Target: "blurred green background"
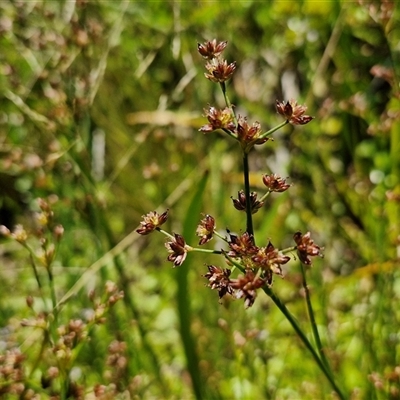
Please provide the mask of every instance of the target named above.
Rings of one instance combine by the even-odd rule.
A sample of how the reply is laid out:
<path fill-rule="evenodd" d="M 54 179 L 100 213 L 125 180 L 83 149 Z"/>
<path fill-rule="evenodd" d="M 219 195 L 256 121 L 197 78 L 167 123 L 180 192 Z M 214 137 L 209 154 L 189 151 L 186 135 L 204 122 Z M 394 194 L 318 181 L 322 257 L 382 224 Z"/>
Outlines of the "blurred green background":
<path fill-rule="evenodd" d="M 0 223 L 12 230 L 17 223 L 25 225 L 32 248 L 41 247 L 35 236 L 34 213 L 38 211 L 37 197 L 50 201 L 56 220 L 65 230 L 53 267 L 57 300 L 63 302 L 59 324 L 84 316 L 90 289 L 100 291 L 111 278 L 125 294 L 103 325 L 90 332 L 90 341 L 75 351 L 73 379 L 83 388 L 86 398 L 93 398 L 95 384 L 112 385 L 112 398 L 175 399 L 331 399 L 331 389 L 288 324 L 266 296 L 259 295 L 252 309 L 245 310 L 241 301 L 218 302 L 218 294 L 205 286 L 206 264 L 225 265 L 220 257 L 190 253 L 182 267 L 174 269 L 166 260 L 165 238 L 157 233 L 142 238 L 134 232 L 144 213 L 171 209 L 165 230 L 184 234 L 188 242 L 196 245 L 195 230 L 202 213 L 213 215 L 222 234 L 226 227 L 235 232 L 245 229 L 245 216 L 232 208 L 232 199 L 242 187 L 241 154 L 236 142 L 217 132 L 205 136 L 197 130 L 207 122 L 203 111 L 208 105 L 225 106 L 218 86 L 204 78 L 204 61 L 197 52 L 197 44 L 214 38 L 229 41 L 223 56 L 239 66 L 227 88 L 238 114 L 248 116 L 250 122 L 259 121 L 266 131 L 282 121 L 275 111 L 275 100 L 298 99 L 316 119 L 304 127 L 287 126 L 250 154 L 251 184 L 262 196 L 262 173 L 278 173 L 294 184 L 287 193 L 272 196 L 254 218 L 257 242 L 270 241 L 278 248 L 291 246 L 294 231 L 311 231 L 315 241 L 324 248 L 324 258 L 315 261 L 309 273 L 310 286 L 318 323 L 338 382 L 351 399 L 394 399 L 400 397 L 399 320 L 400 277 L 399 273 L 400 241 L 400 15 L 398 2 L 382 1 L 13 1 L 0 1 Z M 17 346 L 25 355 L 27 385 L 45 396 L 51 394 L 39 385 L 41 377 L 53 361 L 37 356 L 39 350 L 30 341 L 36 330 L 20 326 L 21 319 L 33 317 L 24 300 L 29 295 L 36 299 L 35 314 L 50 308 L 40 298 L 27 251 L 13 241 L 3 238 L 0 243 L 0 275 L 2 282 L 0 301 L 0 353 Z M 309 331 L 297 259 L 285 266 L 285 280 L 277 279 L 273 288 L 305 329 Z M 111 374 L 106 354 L 113 339 L 126 343 L 126 364 L 117 377 Z M 208 247 L 219 249 L 222 243 L 212 242 Z"/>

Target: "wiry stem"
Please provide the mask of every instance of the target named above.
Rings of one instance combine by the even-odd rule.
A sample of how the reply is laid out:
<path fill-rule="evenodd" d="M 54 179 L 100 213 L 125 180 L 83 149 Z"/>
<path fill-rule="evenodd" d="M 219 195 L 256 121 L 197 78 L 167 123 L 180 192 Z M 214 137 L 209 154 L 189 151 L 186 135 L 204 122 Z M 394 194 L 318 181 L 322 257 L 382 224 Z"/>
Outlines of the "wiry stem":
<path fill-rule="evenodd" d="M 302 279 L 302 283 L 305 293 L 307 308 L 314 338 L 317 349 L 321 358 L 329 372 L 332 373 L 327 359 L 325 353 L 319 334 L 311 301 L 310 294 L 306 279 L 306 275 L 304 267 L 302 263 L 301 264 Z"/>
<path fill-rule="evenodd" d="M 337 385 L 330 372 L 330 371 L 315 350 L 295 319 L 286 307 L 276 295 L 270 287 L 264 286 L 263 289 L 266 294 L 270 297 L 292 326 L 298 336 L 311 354 L 320 369 L 326 377 L 337 394 L 341 400 L 345 400 L 345 397 Z"/>
<path fill-rule="evenodd" d="M 243 170 L 245 190 L 246 208 L 246 218 L 247 222 L 246 227 L 247 225 L 246 230 L 248 234 L 253 236 L 254 238 L 254 233 L 252 215 L 251 205 L 250 198 L 250 190 L 249 171 L 248 156 L 247 152 L 243 152 Z"/>
<path fill-rule="evenodd" d="M 221 89 L 223 93 L 224 99 L 227 106 L 232 112 L 234 119 L 235 124 L 237 127 L 238 122 L 237 121 L 236 112 L 235 114 L 234 108 L 231 103 L 226 91 L 226 86 L 225 82 L 221 82 L 220 85 Z"/>

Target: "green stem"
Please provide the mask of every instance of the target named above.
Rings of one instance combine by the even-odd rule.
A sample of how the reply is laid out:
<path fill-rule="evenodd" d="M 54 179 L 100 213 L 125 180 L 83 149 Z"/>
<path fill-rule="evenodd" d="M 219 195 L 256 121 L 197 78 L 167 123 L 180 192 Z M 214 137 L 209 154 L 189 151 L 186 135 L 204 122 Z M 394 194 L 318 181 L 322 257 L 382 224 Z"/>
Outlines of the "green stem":
<path fill-rule="evenodd" d="M 294 246 L 290 247 L 280 250 L 283 254 L 284 254 L 295 251 L 297 248 L 297 246 Z"/>
<path fill-rule="evenodd" d="M 214 235 L 218 237 L 225 242 L 228 243 L 228 242 L 227 238 L 219 233 L 218 231 L 214 230 Z"/>
<path fill-rule="evenodd" d="M 57 302 L 55 290 L 54 279 L 51 267 L 51 265 L 46 266 L 49 282 L 51 295 L 53 311 L 54 313 L 54 318 L 55 326 L 58 326 L 57 322 L 58 318 L 58 311 L 56 306 L 57 304 Z"/>
<path fill-rule="evenodd" d="M 262 197 L 261 197 L 259 201 L 261 202 L 265 201 L 268 196 L 270 195 L 271 191 L 266 192 Z"/>
<path fill-rule="evenodd" d="M 156 227 L 155 230 L 156 230 L 173 240 L 175 239 L 175 237 L 169 233 L 158 227 Z"/>
<path fill-rule="evenodd" d="M 241 264 L 229 256 L 228 256 L 227 252 L 223 251 L 222 252 L 222 253 L 227 260 L 233 265 L 237 268 L 243 273 L 245 273 L 245 267 Z"/>
<path fill-rule="evenodd" d="M 311 301 L 310 294 L 306 279 L 306 275 L 304 267 L 302 263 L 300 263 L 301 267 L 302 279 L 302 285 L 304 289 L 305 293 L 307 308 L 309 316 L 315 343 L 321 359 L 324 363 L 331 375 L 332 373 L 328 361 L 325 354 L 319 334 Z"/>
<path fill-rule="evenodd" d="M 290 122 L 287 119 L 280 124 L 269 130 L 261 135 L 260 136 L 258 139 L 261 139 L 271 135 L 273 133 L 278 130 Z"/>
<path fill-rule="evenodd" d="M 237 134 L 236 136 L 233 132 L 232 132 L 227 129 L 223 128 L 222 127 L 222 131 L 223 131 L 231 137 L 236 140 L 238 140 Z"/>
<path fill-rule="evenodd" d="M 35 278 L 37 282 L 40 293 L 42 290 L 42 286 L 37 269 L 33 253 L 32 249 L 25 243 L 22 243 L 23 246 L 28 250 L 31 263 L 34 272 Z M 43 296 L 42 297 L 43 299 Z"/>
<path fill-rule="evenodd" d="M 225 102 L 227 106 L 232 112 L 234 119 L 234 120 L 236 127 L 238 123 L 237 120 L 236 114 L 232 105 L 226 92 L 226 86 L 225 82 L 220 82 L 220 86 L 224 97 Z"/>
<path fill-rule="evenodd" d="M 191 251 L 206 253 L 217 254 L 219 255 L 223 253 L 222 252 L 221 250 L 217 250 L 207 249 L 197 248 L 191 247 Z"/>
<path fill-rule="evenodd" d="M 332 376 L 330 372 L 325 365 L 325 364 L 321 359 L 300 327 L 295 319 L 286 307 L 276 295 L 270 287 L 264 286 L 263 289 L 265 293 L 269 296 L 286 318 L 292 326 L 295 331 L 314 359 L 320 369 L 326 377 L 337 394 L 341 400 L 345 400 L 345 397 L 337 385 Z"/>
<path fill-rule="evenodd" d="M 250 188 L 249 173 L 248 154 L 247 152 L 243 152 L 243 168 L 244 180 L 245 190 L 246 208 L 246 212 L 247 226 L 246 230 L 249 235 L 254 235 L 253 223 L 252 218 L 252 214 L 250 198 Z"/>

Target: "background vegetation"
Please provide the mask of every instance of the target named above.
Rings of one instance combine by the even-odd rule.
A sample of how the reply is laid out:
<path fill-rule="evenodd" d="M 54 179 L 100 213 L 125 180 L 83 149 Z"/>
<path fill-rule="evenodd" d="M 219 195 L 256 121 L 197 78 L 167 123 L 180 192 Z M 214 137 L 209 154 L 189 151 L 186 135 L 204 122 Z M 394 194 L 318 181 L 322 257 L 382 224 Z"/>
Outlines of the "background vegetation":
<path fill-rule="evenodd" d="M 254 218 L 256 234 L 282 248 L 290 245 L 294 231 L 311 231 L 316 242 L 325 248 L 325 257 L 315 261 L 308 277 L 317 320 L 337 380 L 350 399 L 394 399 L 400 396 L 399 268 L 400 244 L 400 55 L 400 19 L 398 2 L 383 1 L 84 1 L 5 1 L 0 1 L 0 223 L 10 229 L 0 241 L 0 394 L 6 398 L 41 398 L 246 399 L 330 399 L 331 389 L 289 325 L 267 296 L 259 296 L 252 308 L 245 310 L 241 301 L 218 303 L 218 294 L 205 286 L 206 263 L 218 263 L 217 256 L 189 254 L 184 264 L 175 270 L 167 261 L 163 235 L 140 237 L 135 231 L 143 213 L 171 208 L 167 228 L 195 241 L 194 232 L 202 212 L 216 216 L 220 230 L 226 227 L 238 232 L 246 227 L 243 215 L 233 209 L 231 198 L 242 188 L 240 154 L 234 142 L 217 133 L 205 136 L 197 129 L 206 122 L 203 110 L 209 104 L 224 105 L 217 87 L 203 77 L 203 63 L 196 45 L 210 39 L 229 40 L 224 56 L 239 66 L 227 89 L 238 112 L 270 128 L 281 121 L 274 108 L 275 100 L 298 99 L 316 119 L 305 127 L 286 126 L 272 141 L 250 155 L 253 188 L 257 191 L 263 172 L 289 176 L 293 186 L 287 193 L 271 197 Z M 285 280 L 276 280 L 273 288 L 305 329 L 309 329 L 297 259 L 285 266 Z"/>

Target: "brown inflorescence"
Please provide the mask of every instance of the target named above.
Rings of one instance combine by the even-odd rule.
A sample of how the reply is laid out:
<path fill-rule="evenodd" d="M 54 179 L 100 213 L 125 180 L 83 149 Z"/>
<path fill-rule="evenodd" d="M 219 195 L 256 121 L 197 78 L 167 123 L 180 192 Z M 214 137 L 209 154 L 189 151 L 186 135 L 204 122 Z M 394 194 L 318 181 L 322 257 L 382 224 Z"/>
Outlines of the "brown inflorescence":
<path fill-rule="evenodd" d="M 140 223 L 141 227 L 136 230 L 136 232 L 142 235 L 147 235 L 154 231 L 154 230 L 158 228 L 165 223 L 168 217 L 168 210 L 169 212 L 168 208 L 164 213 L 160 214 L 159 214 L 155 211 L 150 212 L 142 217 L 143 219 Z"/>
<path fill-rule="evenodd" d="M 203 245 L 208 242 L 213 238 L 213 234 L 216 227 L 215 220 L 212 216 L 207 214 L 200 222 L 196 230 L 196 235 L 200 237 L 199 245 Z"/>
<path fill-rule="evenodd" d="M 232 198 L 233 204 L 236 209 L 240 211 L 245 211 L 246 209 L 246 198 L 245 194 L 243 190 L 238 191 L 238 198 L 236 199 Z M 251 192 L 250 195 L 250 205 L 252 214 L 255 214 L 264 204 L 264 202 L 262 201 L 257 200 L 257 193 L 255 192 Z"/>
<path fill-rule="evenodd" d="M 208 72 L 204 74 L 206 78 L 216 83 L 221 83 L 226 81 L 230 79 L 233 75 L 236 69 L 236 62 L 229 63 L 225 60 L 218 57 L 211 60 L 207 62 L 205 66 Z"/>
<path fill-rule="evenodd" d="M 206 116 L 209 122 L 209 124 L 203 126 L 198 130 L 204 133 L 208 133 L 220 129 L 229 130 L 227 131 L 235 132 L 236 128 L 234 121 L 234 117 L 230 108 L 227 107 L 222 110 L 217 109 L 211 106 L 209 108 L 204 110 Z"/>
<path fill-rule="evenodd" d="M 301 232 L 296 232 L 293 238 L 296 243 L 297 247 L 297 253 L 299 257 L 300 261 L 307 265 L 311 265 L 312 261 L 311 262 L 310 256 L 321 256 L 322 258 L 321 247 L 314 243 L 311 237 L 310 231 L 303 235 L 302 236 Z"/>
<path fill-rule="evenodd" d="M 198 51 L 203 58 L 210 60 L 221 55 L 227 44 L 227 41 L 223 41 L 219 42 L 218 43 L 216 39 L 212 39 L 214 40 L 204 42 L 203 44 L 198 43 Z"/>
<path fill-rule="evenodd" d="M 231 269 L 223 269 L 213 265 L 207 265 L 209 272 L 203 276 L 208 279 L 209 283 L 208 285 L 211 289 L 218 290 L 220 300 L 224 295 L 233 293 L 233 289 L 230 284 L 230 280 L 229 278 L 231 273 Z"/>
<path fill-rule="evenodd" d="M 165 246 L 170 254 L 167 259 L 175 264 L 173 266 L 180 266 L 184 261 L 186 259 L 188 247 L 185 242 L 184 238 L 180 235 L 175 233 L 173 239 L 165 243 Z"/>
<path fill-rule="evenodd" d="M 259 248 L 258 253 L 252 257 L 252 261 L 259 267 L 263 269 L 268 284 L 271 285 L 272 281 L 273 273 L 283 277 L 281 266 L 287 263 L 290 259 L 290 257 L 285 255 L 273 246 L 270 241 L 267 246 Z"/>
<path fill-rule="evenodd" d="M 290 184 L 286 183 L 286 180 L 282 178 L 276 174 L 271 174 L 269 175 L 263 175 L 263 181 L 264 185 L 268 188 L 270 192 L 283 192 L 290 188 Z"/>
<path fill-rule="evenodd" d="M 245 276 L 240 276 L 236 279 L 230 280 L 230 285 L 235 291 L 234 296 L 237 298 L 244 298 L 245 307 L 247 308 L 253 306 L 254 302 L 257 295 L 257 289 L 261 288 L 266 284 L 266 280 L 258 276 L 251 270 L 246 270 Z"/>
<path fill-rule="evenodd" d="M 276 108 L 278 113 L 284 117 L 290 123 L 294 125 L 303 125 L 308 123 L 314 118 L 308 115 L 304 115 L 307 109 L 307 107 L 303 105 L 298 105 L 296 100 L 292 99 L 288 101 L 279 102 L 281 101 L 276 100 Z"/>

